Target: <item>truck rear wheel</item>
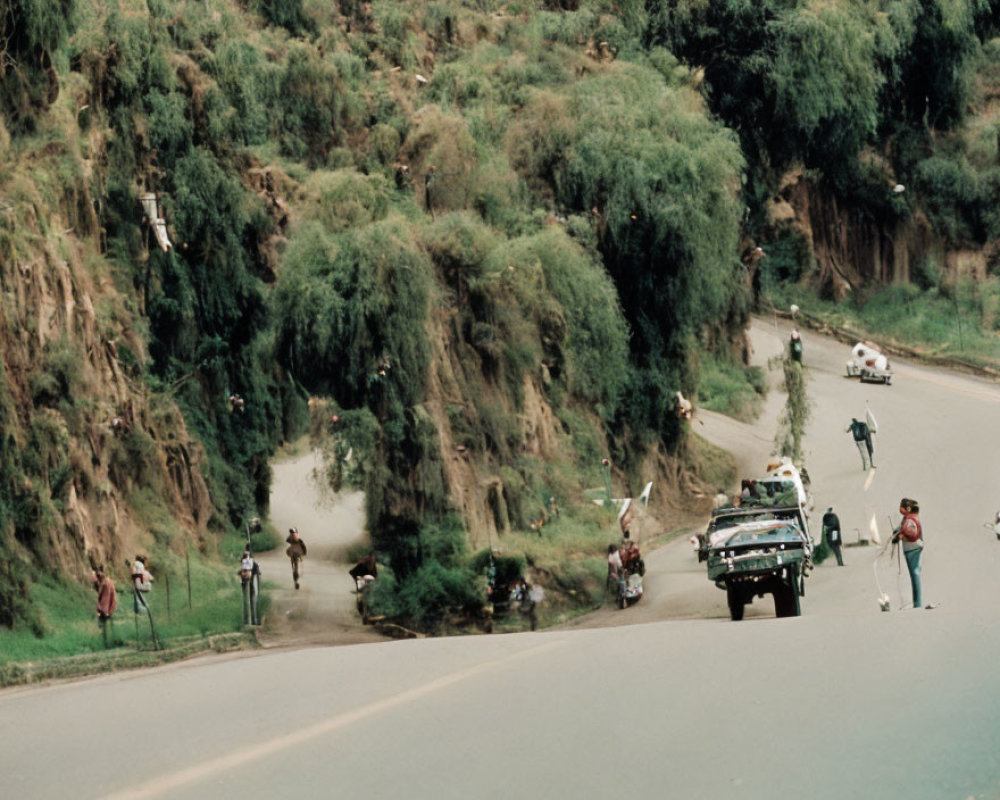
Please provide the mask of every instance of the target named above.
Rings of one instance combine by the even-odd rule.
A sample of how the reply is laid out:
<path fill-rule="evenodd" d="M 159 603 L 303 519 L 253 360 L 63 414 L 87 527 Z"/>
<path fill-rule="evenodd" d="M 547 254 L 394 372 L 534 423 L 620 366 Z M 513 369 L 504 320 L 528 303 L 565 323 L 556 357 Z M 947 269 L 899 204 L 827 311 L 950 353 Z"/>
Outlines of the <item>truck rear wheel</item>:
<path fill-rule="evenodd" d="M 727 586 L 727 599 L 732 621 L 740 621 L 744 618 L 745 601 L 740 591 L 731 586 Z"/>

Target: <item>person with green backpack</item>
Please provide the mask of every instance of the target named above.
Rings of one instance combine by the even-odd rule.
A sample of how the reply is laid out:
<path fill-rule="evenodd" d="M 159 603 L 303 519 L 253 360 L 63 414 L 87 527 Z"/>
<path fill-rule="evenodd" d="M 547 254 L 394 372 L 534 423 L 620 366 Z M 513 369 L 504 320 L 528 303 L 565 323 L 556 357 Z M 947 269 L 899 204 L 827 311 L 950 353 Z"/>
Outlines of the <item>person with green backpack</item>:
<path fill-rule="evenodd" d="M 851 432 L 862 459 L 862 468 L 865 472 L 869 467 L 874 468 L 873 457 L 873 446 L 870 429 L 867 423 L 853 418 L 845 432 Z"/>

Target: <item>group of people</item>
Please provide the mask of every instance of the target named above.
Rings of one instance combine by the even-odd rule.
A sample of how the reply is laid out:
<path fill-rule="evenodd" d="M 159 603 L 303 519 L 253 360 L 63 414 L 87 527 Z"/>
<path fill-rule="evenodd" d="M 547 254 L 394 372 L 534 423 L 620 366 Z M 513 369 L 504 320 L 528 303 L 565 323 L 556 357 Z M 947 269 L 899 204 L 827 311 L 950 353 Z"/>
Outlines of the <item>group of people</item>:
<path fill-rule="evenodd" d="M 528 583 L 526 579 L 521 577 L 511 587 L 509 596 L 511 605 L 516 605 L 518 612 L 528 616 L 531 631 L 536 630 L 538 621 L 537 606 L 544 600 L 545 594 L 541 586 Z"/>
<path fill-rule="evenodd" d="M 296 590 L 300 589 L 301 565 L 306 556 L 308 551 L 305 543 L 296 527 L 291 527 L 285 541 L 288 545 L 285 552 L 291 563 L 293 582 Z M 356 590 L 360 592 L 370 583 L 377 579 L 378 573 L 378 568 L 374 551 L 369 553 L 362 558 L 349 570 L 349 574 L 355 583 Z"/>
<path fill-rule="evenodd" d="M 118 605 L 117 589 L 114 581 L 110 574 L 99 566 L 92 571 L 92 584 L 97 596 L 96 609 L 96 617 L 105 642 L 105 646 L 109 646 L 110 627 Z M 149 612 L 148 597 L 154 579 L 148 567 L 149 557 L 139 552 L 130 566 L 130 579 L 133 590 L 133 607 L 136 614 Z"/>
<path fill-rule="evenodd" d="M 608 578 L 608 586 L 617 585 L 621 591 L 629 575 L 636 573 L 641 573 L 644 569 L 638 546 L 627 534 L 620 545 L 609 544 L 607 552 Z"/>

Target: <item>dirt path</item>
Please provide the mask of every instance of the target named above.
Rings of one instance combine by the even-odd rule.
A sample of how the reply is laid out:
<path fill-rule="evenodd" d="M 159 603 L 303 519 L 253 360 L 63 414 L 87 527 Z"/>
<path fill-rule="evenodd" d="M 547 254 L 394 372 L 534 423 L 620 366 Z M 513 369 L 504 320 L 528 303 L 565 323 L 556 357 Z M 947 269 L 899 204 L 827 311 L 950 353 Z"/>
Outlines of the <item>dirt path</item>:
<path fill-rule="evenodd" d="M 261 639 L 265 646 L 306 646 L 385 641 L 383 637 L 361 623 L 355 607 L 355 596 L 349 570 L 348 547 L 369 540 L 364 528 L 363 494 L 356 492 L 346 492 L 332 497 L 321 491 L 313 474 L 320 464 L 318 453 L 294 450 L 277 458 L 272 464 L 273 476 L 270 499 L 271 521 L 284 539 L 290 527 L 296 526 L 309 551 L 300 568 L 300 590 L 294 590 L 289 559 L 285 555 L 285 544 L 259 558 L 265 583 L 270 584 L 271 608 L 264 620 Z"/>

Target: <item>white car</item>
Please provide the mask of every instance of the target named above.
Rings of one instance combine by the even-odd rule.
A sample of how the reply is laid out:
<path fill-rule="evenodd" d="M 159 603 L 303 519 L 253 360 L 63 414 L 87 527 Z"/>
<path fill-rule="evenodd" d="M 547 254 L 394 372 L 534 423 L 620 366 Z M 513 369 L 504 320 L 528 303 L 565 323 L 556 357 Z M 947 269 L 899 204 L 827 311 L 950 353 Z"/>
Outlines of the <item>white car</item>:
<path fill-rule="evenodd" d="M 860 377 L 862 382 L 880 382 L 887 385 L 891 384 L 892 374 L 888 358 L 883 354 L 878 346 L 871 342 L 859 342 L 852 348 L 851 357 L 846 364 L 846 376 L 851 377 Z"/>

